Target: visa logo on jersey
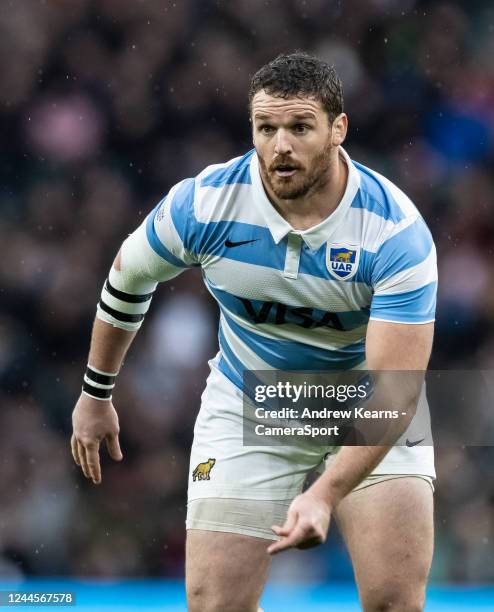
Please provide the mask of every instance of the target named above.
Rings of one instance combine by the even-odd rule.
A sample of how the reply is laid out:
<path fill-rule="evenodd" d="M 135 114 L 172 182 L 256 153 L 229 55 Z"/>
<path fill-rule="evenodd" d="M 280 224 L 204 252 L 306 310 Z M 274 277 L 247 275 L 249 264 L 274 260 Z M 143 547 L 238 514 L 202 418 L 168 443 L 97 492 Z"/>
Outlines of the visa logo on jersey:
<path fill-rule="evenodd" d="M 360 251 L 359 247 L 349 248 L 345 246 L 327 244 L 326 260 L 327 268 L 332 276 L 340 280 L 348 279 L 354 276 L 358 268 Z"/>

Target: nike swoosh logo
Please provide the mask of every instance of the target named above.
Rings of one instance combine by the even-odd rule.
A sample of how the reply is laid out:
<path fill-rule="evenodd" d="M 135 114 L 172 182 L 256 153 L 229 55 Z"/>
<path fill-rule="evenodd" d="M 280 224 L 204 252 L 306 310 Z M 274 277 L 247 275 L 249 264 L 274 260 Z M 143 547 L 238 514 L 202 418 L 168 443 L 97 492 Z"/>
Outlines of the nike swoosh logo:
<path fill-rule="evenodd" d="M 408 440 L 408 437 L 406 440 L 406 446 L 409 447 L 413 447 L 419 444 L 425 440 L 425 438 L 419 439 L 421 440 L 414 441 L 412 442 Z"/>
<path fill-rule="evenodd" d="M 229 240 L 230 239 L 226 239 L 224 245 L 228 248 L 236 247 L 242 245 L 258 241 L 260 239 L 255 239 L 239 241 L 234 242 Z"/>

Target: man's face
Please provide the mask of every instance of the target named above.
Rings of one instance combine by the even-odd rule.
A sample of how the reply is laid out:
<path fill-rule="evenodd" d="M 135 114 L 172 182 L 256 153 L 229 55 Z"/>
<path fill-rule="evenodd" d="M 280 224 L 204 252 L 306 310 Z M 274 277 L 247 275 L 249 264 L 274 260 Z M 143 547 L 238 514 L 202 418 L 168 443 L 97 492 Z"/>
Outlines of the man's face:
<path fill-rule="evenodd" d="M 322 190 L 328 182 L 330 165 L 334 162 L 336 148 L 344 139 L 346 132 L 346 115 L 340 115 L 340 122 L 345 123 L 335 130 L 334 125 L 338 123 L 338 117 L 332 126 L 320 102 L 311 98 L 303 97 L 284 98 L 272 96 L 261 90 L 253 98 L 251 107 L 253 130 L 253 139 L 259 160 L 261 173 L 265 186 L 278 198 L 284 200 L 296 199 Z"/>

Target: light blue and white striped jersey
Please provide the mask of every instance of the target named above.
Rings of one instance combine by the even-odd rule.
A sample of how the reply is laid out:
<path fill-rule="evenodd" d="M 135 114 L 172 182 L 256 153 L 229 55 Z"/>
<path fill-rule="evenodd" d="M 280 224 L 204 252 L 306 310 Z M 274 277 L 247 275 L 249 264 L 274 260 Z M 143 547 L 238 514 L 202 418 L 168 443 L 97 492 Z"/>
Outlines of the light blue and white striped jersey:
<path fill-rule="evenodd" d="M 147 239 L 152 249 L 162 260 L 161 280 L 172 277 L 190 266 L 201 266 L 205 284 L 220 306 L 219 340 L 221 356 L 218 364 L 223 373 L 241 389 L 243 370 L 343 370 L 358 366 L 365 358 L 365 335 L 369 318 L 418 325 L 434 320 L 437 283 L 436 253 L 431 235 L 423 219 L 409 198 L 385 177 L 355 162 L 341 148 L 340 152 L 349 169 L 346 191 L 336 210 L 318 225 L 303 231 L 293 229 L 278 213 L 267 198 L 262 184 L 255 150 L 224 164 L 209 166 L 195 178 L 186 179 L 175 186 L 147 217 L 145 225 Z"/>

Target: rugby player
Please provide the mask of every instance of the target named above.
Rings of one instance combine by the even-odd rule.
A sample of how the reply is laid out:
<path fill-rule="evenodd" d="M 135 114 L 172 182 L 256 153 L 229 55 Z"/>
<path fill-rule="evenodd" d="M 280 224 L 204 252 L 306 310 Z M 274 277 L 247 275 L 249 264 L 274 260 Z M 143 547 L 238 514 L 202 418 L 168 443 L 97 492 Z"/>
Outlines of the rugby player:
<path fill-rule="evenodd" d="M 260 69 L 252 78 L 249 97 L 254 149 L 228 162 L 214 165 L 174 186 L 137 229 L 123 242 L 104 285 L 96 315 L 83 391 L 73 411 L 72 453 L 86 477 L 100 483 L 99 445 L 105 439 L 112 458 L 121 460 L 118 418 L 110 397 L 123 359 L 147 311 L 157 283 L 173 278 L 191 266 L 201 266 L 205 284 L 220 306 L 219 351 L 211 366 L 195 428 L 190 464 L 187 517 L 186 586 L 190 612 L 257 611 L 272 555 L 291 547 L 305 548 L 325 541 L 332 515 L 338 523 L 352 559 L 363 610 L 422 611 L 433 548 L 433 499 L 434 459 L 429 433 L 407 430 L 395 446 L 323 448 L 292 445 L 271 447 L 242 445 L 242 374 L 247 370 L 346 370 L 366 367 L 371 370 L 426 370 L 431 351 L 437 280 L 435 247 L 424 221 L 410 199 L 384 176 L 352 160 L 342 146 L 348 130 L 340 80 L 333 66 L 300 52 L 280 56 Z M 302 493 L 306 474 L 316 468 L 322 474 Z"/>

